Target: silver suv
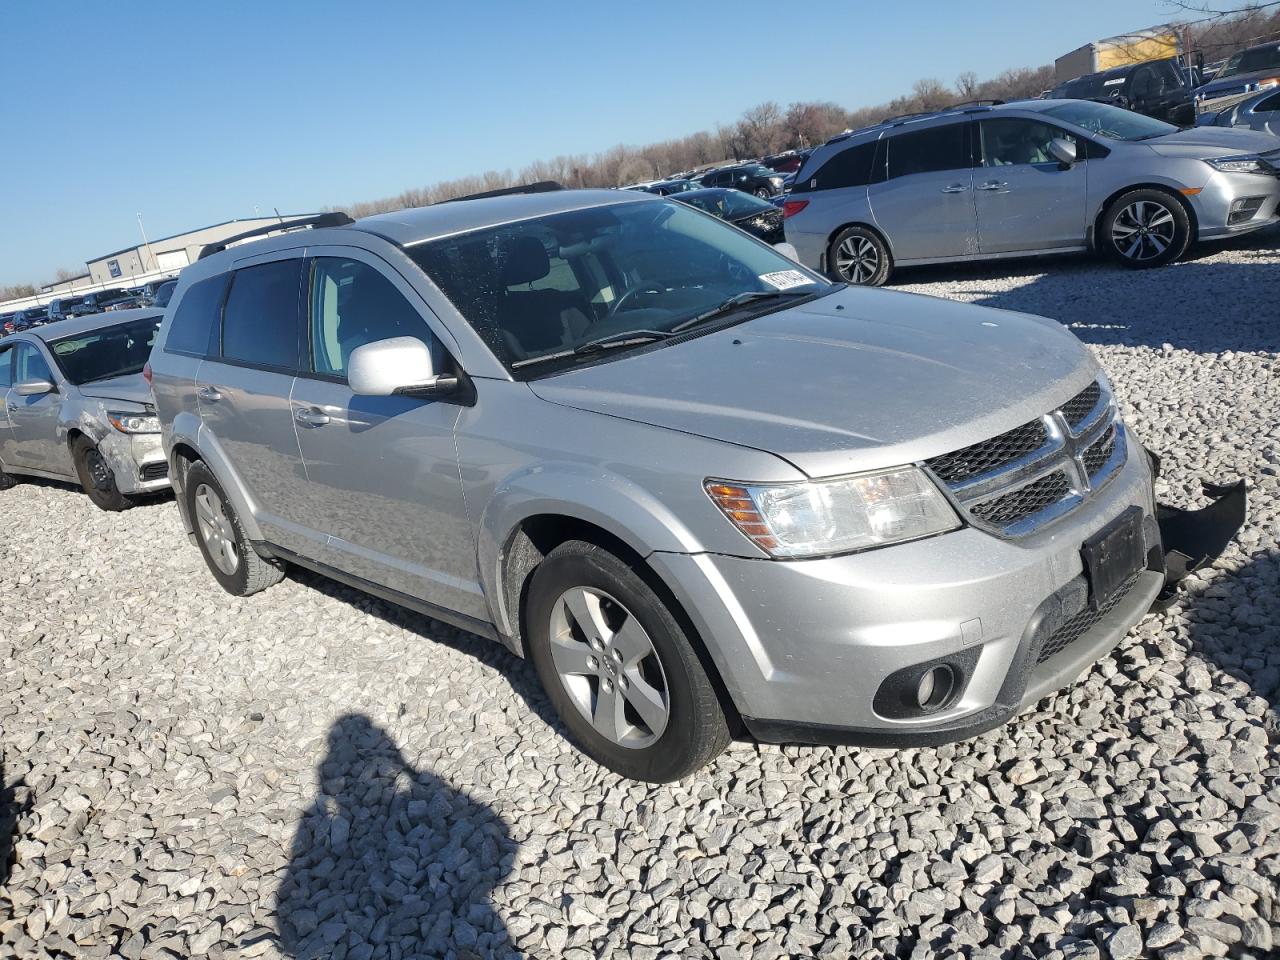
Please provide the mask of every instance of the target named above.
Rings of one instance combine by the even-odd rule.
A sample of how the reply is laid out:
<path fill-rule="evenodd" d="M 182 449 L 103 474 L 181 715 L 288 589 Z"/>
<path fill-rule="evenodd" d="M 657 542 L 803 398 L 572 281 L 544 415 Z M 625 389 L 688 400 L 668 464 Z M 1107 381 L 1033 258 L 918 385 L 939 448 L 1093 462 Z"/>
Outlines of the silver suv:
<path fill-rule="evenodd" d="M 1098 250 L 1133 268 L 1157 267 L 1179 258 L 1193 240 L 1211 240 L 1255 230 L 1280 220 L 1280 138 L 1252 131 L 1206 127 L 1187 130 L 1114 106 L 1079 100 L 1047 100 L 962 108 L 898 120 L 838 137 L 814 151 L 803 167 L 784 206 L 786 237 L 807 266 L 851 283 L 880 285 L 897 266 Z"/>
<path fill-rule="evenodd" d="M 184 270 L 149 367 L 182 518 L 220 585 L 239 596 L 269 587 L 292 562 L 495 640 L 532 661 L 565 726 L 588 754 L 627 777 L 670 781 L 702 766 L 740 730 L 762 739 L 919 745 L 956 739 L 994 726 L 1064 684 L 1116 643 L 1148 609 L 1166 581 L 1148 457 L 1119 418 L 1106 380 L 1089 352 L 1059 324 L 1035 317 L 830 283 L 746 234 L 684 204 L 639 192 L 567 191 L 468 200 L 312 228 L 211 252 Z"/>
<path fill-rule="evenodd" d="M 78 481 L 93 502 L 104 510 L 119 511 L 132 506 L 136 497 L 168 489 L 168 470 L 148 386 L 142 375 L 163 312 L 143 309 L 64 320 L 0 339 L 0 489 L 11 487 L 19 475 Z"/>

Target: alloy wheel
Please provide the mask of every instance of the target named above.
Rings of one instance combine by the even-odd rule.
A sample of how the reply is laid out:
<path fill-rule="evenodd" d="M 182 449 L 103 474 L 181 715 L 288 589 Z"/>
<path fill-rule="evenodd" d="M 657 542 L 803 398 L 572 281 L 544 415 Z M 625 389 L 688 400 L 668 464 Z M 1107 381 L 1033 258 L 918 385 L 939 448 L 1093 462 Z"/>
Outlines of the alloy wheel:
<path fill-rule="evenodd" d="M 221 498 L 205 483 L 196 488 L 194 499 L 198 530 L 209 554 L 220 571 L 228 576 L 234 574 L 238 568 L 240 561 L 234 529 L 225 511 Z"/>
<path fill-rule="evenodd" d="M 648 746 L 660 738 L 670 719 L 669 689 L 663 667 L 648 633 L 633 614 L 613 596 L 593 587 L 573 587 L 561 595 L 552 608 L 550 630 L 552 660 L 562 685 L 576 708 L 604 738 L 620 746 L 636 749 Z"/>
<path fill-rule="evenodd" d="M 880 266 L 880 257 L 875 245 L 870 239 L 860 236 L 850 236 L 841 242 L 836 251 L 835 259 L 837 271 L 841 277 L 853 284 L 865 284 L 874 277 Z"/>
<path fill-rule="evenodd" d="M 1172 211 L 1159 202 L 1150 200 L 1138 200 L 1126 206 L 1116 218 L 1111 229 L 1112 240 L 1117 250 L 1124 258 L 1135 261 L 1146 261 L 1159 256 L 1166 251 L 1174 241 L 1177 225 Z"/>

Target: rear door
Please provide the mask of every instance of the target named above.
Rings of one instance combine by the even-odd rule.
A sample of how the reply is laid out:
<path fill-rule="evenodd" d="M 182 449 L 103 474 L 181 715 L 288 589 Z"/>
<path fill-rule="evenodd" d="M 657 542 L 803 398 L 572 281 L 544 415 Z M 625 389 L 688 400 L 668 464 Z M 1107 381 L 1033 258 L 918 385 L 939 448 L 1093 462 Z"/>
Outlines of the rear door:
<path fill-rule="evenodd" d="M 979 248 L 983 254 L 1046 250 L 1078 246 L 1086 243 L 1087 160 L 1080 160 L 1065 169 L 1049 152 L 1049 143 L 1057 137 L 1076 144 L 1078 155 L 1083 158 L 1087 145 L 1065 130 L 1044 121 L 1015 117 L 993 117 L 979 121 L 980 167 L 975 171 L 974 194 L 976 200 Z"/>
<path fill-rule="evenodd" d="M 871 209 L 877 225 L 888 238 L 895 261 L 940 259 L 977 253 L 977 230 L 973 191 L 968 121 L 958 121 L 883 137 L 884 166 L 876 172 L 883 182 L 873 183 L 869 191 Z"/>
<path fill-rule="evenodd" d="M 201 442 L 217 445 L 236 476 L 227 479 L 242 486 L 264 536 L 274 543 L 307 556 L 319 555 L 323 540 L 298 500 L 306 481 L 288 400 L 303 354 L 302 298 L 305 262 L 292 250 L 238 262 L 232 272 L 221 315 L 220 337 L 212 356 L 200 363 L 196 379 L 196 395 L 201 417 Z"/>
<path fill-rule="evenodd" d="M 368 252 L 339 247 L 318 247 L 310 273 L 309 326 L 310 371 L 298 377 L 293 391 L 292 410 L 309 481 L 306 502 L 317 523 L 329 534 L 326 562 L 349 573 L 451 610 L 487 620 L 488 614 L 477 575 L 474 536 L 467 517 L 453 435 L 461 407 L 451 400 L 395 396 L 377 397 L 354 395 L 346 380 L 350 354 L 358 346 L 393 337 L 411 336 L 429 345 L 438 371 L 453 365 L 448 352 L 428 321 L 429 309 L 395 270 Z"/>
<path fill-rule="evenodd" d="M 11 385 L 6 402 L 9 420 L 10 442 L 5 460 L 15 465 L 70 476 L 71 462 L 66 443 L 59 439 L 57 429 L 63 396 L 56 388 L 49 393 L 21 397 Z M 21 341 L 13 347 L 12 382 L 15 386 L 25 381 L 39 380 L 57 384 L 49 360 L 34 342 Z"/>

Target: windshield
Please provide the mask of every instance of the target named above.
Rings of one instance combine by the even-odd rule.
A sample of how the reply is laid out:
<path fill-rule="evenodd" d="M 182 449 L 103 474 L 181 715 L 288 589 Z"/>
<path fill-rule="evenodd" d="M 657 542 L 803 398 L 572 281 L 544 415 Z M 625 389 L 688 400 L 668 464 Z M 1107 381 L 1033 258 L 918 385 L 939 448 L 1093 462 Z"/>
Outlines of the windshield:
<path fill-rule="evenodd" d="M 836 288 L 770 248 L 735 229 L 673 200 L 608 205 L 571 211 L 422 243 L 407 251 L 507 366 L 535 376 L 572 363 L 598 359 L 598 355 L 561 356 L 605 338 L 627 340 L 624 349 L 609 352 L 610 357 L 663 337 L 681 323 L 691 322 L 741 294 L 758 294 L 751 306 L 733 312 L 736 319 L 777 306 L 772 295 L 820 294 Z"/>
<path fill-rule="evenodd" d="M 719 190 L 691 192 L 677 198 L 682 202 L 689 204 L 723 219 L 731 220 L 778 210 L 775 206 L 752 195 L 736 190 Z"/>
<path fill-rule="evenodd" d="M 1111 105 L 1081 101 L 1071 101 L 1044 108 L 1041 112 L 1082 128 L 1092 133 L 1115 140 L 1134 141 L 1150 139 L 1175 133 L 1180 128 L 1159 120 Z"/>
<path fill-rule="evenodd" d="M 1233 55 L 1221 71 L 1213 79 L 1220 79 L 1232 76 L 1259 71 L 1280 68 L 1280 45 L 1269 46 L 1247 50 Z"/>
<path fill-rule="evenodd" d="M 67 380 L 76 385 L 140 373 L 149 358 L 151 349 L 161 318 L 152 317 L 102 328 L 48 342 L 49 348 Z"/>

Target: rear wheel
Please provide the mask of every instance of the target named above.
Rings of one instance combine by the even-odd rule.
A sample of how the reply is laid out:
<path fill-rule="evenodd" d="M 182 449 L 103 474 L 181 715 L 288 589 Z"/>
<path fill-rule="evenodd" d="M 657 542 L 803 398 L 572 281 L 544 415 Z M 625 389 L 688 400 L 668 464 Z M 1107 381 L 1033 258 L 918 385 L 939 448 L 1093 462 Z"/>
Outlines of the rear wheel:
<path fill-rule="evenodd" d="M 277 583 L 285 576 L 283 567 L 260 556 L 246 537 L 238 517 L 218 482 L 204 463 L 197 461 L 189 467 L 185 482 L 188 513 L 194 523 L 197 543 L 213 576 L 226 591 L 237 596 L 249 596 Z"/>
<path fill-rule="evenodd" d="M 841 231 L 832 242 L 828 252 L 829 273 L 838 280 L 857 285 L 879 286 L 887 281 L 892 269 L 891 255 L 883 240 L 872 230 L 859 226 L 852 226 Z"/>
<path fill-rule="evenodd" d="M 1131 268 L 1142 269 L 1166 265 L 1181 256 L 1190 244 L 1191 237 L 1190 220 L 1181 203 L 1162 190 L 1140 189 L 1122 195 L 1113 202 L 1104 215 L 1101 229 L 1104 249 L 1114 259 Z"/>
<path fill-rule="evenodd" d="M 112 512 L 127 510 L 134 505 L 134 501 L 119 491 L 112 469 L 96 446 L 89 437 L 81 435 L 72 443 L 72 455 L 80 484 L 92 502 L 101 509 Z"/>
<path fill-rule="evenodd" d="M 715 690 L 688 636 L 660 597 L 631 566 L 601 547 L 575 540 L 556 547 L 538 567 L 531 582 L 526 617 L 530 657 L 559 716 L 584 752 L 600 763 L 625 777 L 652 782 L 678 781 L 713 760 L 729 742 L 729 730 Z"/>

